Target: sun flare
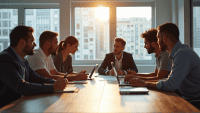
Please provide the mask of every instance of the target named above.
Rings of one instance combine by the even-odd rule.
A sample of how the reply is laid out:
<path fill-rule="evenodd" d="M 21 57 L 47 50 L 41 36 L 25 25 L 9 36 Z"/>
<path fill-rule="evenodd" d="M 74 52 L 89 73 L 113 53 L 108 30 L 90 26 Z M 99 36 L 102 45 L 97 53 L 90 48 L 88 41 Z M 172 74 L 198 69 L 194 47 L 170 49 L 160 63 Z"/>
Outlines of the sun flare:
<path fill-rule="evenodd" d="M 107 7 L 96 7 L 95 10 L 95 18 L 99 20 L 100 21 L 108 21 L 109 17 L 109 8 Z"/>

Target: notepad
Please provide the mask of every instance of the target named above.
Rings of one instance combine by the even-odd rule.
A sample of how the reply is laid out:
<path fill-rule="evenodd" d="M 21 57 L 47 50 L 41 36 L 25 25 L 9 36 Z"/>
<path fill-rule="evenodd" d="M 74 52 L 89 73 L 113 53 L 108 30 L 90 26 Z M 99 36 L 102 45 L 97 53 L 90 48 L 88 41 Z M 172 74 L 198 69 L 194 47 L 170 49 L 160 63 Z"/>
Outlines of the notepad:
<path fill-rule="evenodd" d="M 79 88 L 75 87 L 67 87 L 62 91 L 55 91 L 53 92 L 60 93 L 72 93 L 80 91 L 79 90 Z"/>
<path fill-rule="evenodd" d="M 89 82 L 85 81 L 72 81 L 68 82 L 68 84 L 87 84 Z"/>
<path fill-rule="evenodd" d="M 147 93 L 150 91 L 145 87 L 137 87 L 123 88 L 124 87 L 120 88 L 119 89 L 120 94 L 142 94 Z"/>

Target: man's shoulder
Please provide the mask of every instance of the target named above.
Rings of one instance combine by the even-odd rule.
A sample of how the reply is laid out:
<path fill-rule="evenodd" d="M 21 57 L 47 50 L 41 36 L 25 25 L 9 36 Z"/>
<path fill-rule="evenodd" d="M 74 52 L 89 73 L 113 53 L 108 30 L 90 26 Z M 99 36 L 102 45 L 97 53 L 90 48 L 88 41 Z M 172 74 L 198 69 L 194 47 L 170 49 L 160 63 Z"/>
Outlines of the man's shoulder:
<path fill-rule="evenodd" d="M 9 52 L 10 51 L 4 51 L 0 53 L 0 62 L 7 62 L 16 63 L 15 59 L 14 58 Z"/>
<path fill-rule="evenodd" d="M 130 56 L 128 57 L 132 56 L 132 54 L 124 51 L 123 54 L 125 56 Z"/>
<path fill-rule="evenodd" d="M 185 55 L 189 54 L 188 55 L 192 53 L 190 52 L 194 52 L 191 47 L 187 46 L 189 45 L 181 44 L 178 48 L 176 52 L 175 51 L 175 55 L 180 54 Z"/>
<path fill-rule="evenodd" d="M 107 53 L 106 56 L 114 56 L 114 53 L 112 51 L 111 53 Z"/>

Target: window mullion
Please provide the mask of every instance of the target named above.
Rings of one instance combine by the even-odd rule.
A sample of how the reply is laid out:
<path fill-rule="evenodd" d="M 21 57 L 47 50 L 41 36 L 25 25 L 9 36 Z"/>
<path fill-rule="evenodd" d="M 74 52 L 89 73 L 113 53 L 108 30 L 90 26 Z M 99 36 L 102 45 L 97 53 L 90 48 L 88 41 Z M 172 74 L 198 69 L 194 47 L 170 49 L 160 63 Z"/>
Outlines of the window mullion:
<path fill-rule="evenodd" d="M 23 7 L 19 7 L 21 8 L 18 8 L 18 25 L 25 25 L 25 9 Z"/>

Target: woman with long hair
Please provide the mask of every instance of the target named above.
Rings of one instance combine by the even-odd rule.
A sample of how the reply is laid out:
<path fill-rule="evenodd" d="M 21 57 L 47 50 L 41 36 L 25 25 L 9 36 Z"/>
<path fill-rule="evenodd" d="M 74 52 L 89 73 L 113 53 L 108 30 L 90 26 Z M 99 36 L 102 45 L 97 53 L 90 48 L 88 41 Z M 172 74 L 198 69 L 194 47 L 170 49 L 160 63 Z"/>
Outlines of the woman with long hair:
<path fill-rule="evenodd" d="M 77 72 L 73 72 L 72 61 L 72 59 L 71 54 L 75 54 L 75 53 L 78 49 L 79 42 L 77 38 L 73 36 L 68 36 L 65 40 L 60 42 L 59 45 L 58 50 L 58 54 L 56 56 L 52 56 L 54 61 L 54 64 L 58 72 L 66 73 L 67 72 L 71 69 L 71 73 L 75 73 Z M 84 73 L 87 71 L 83 70 L 85 71 L 78 72 L 80 73 Z"/>

